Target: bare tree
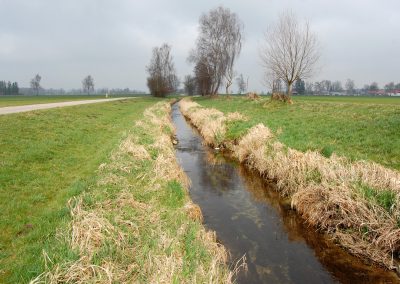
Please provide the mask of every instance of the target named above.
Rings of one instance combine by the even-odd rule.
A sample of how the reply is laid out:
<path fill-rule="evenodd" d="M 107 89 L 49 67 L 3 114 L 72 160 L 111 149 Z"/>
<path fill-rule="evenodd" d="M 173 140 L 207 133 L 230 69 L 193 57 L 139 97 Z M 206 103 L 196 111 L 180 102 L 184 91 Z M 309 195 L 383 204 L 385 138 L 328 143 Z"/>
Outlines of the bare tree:
<path fill-rule="evenodd" d="M 92 76 L 90 74 L 83 79 L 82 84 L 83 92 L 87 93 L 89 95 L 91 91 L 94 91 L 94 80 Z"/>
<path fill-rule="evenodd" d="M 380 90 L 379 89 L 379 87 L 377 82 L 375 82 L 371 83 L 371 85 L 369 86 L 369 90 L 374 91 Z"/>
<path fill-rule="evenodd" d="M 391 82 L 387 84 L 384 86 L 385 91 L 388 92 L 389 92 L 395 89 L 395 85 L 394 82 Z"/>
<path fill-rule="evenodd" d="M 184 86 L 185 92 L 190 96 L 194 95 L 196 89 L 196 85 L 195 78 L 190 75 L 186 75 L 183 82 Z"/>
<path fill-rule="evenodd" d="M 233 80 L 236 75 L 236 73 L 233 69 L 228 67 L 225 76 L 225 92 L 228 96 L 230 93 L 230 88 L 233 83 Z"/>
<path fill-rule="evenodd" d="M 195 77 L 195 84 L 197 89 L 197 93 L 203 96 L 210 94 L 211 94 L 213 86 L 213 71 L 208 64 L 205 58 L 201 59 L 198 59 L 198 60 L 195 65 L 194 69 Z"/>
<path fill-rule="evenodd" d="M 161 47 L 157 47 L 153 48 L 153 53 L 150 64 L 147 67 L 147 72 L 149 73 L 149 77 L 147 79 L 147 84 L 150 91 L 153 96 L 160 97 L 165 97 L 169 93 L 175 92 L 179 85 L 179 81 L 177 76 L 173 62 L 173 58 L 171 55 L 171 46 L 167 44 L 163 44 Z"/>
<path fill-rule="evenodd" d="M 40 83 L 41 79 L 41 76 L 38 74 L 37 73 L 34 77 L 34 78 L 31 79 L 30 84 L 31 87 L 36 93 L 37 96 L 39 93 L 39 91 L 41 87 Z"/>
<path fill-rule="evenodd" d="M 311 32 L 308 22 L 304 23 L 303 25 L 299 24 L 295 16 L 292 12 L 286 12 L 281 15 L 277 24 L 269 29 L 265 36 L 266 44 L 261 51 L 261 58 L 266 69 L 266 73 L 268 77 L 272 77 L 272 80 L 279 79 L 283 80 L 287 87 L 287 92 L 284 100 L 291 102 L 292 85 L 296 80 L 300 79 L 304 80 L 311 77 L 320 56 L 317 39 L 315 34 Z"/>
<path fill-rule="evenodd" d="M 309 94 L 313 94 L 314 84 L 311 82 L 306 82 L 305 89 L 306 94 L 311 95 Z"/>
<path fill-rule="evenodd" d="M 238 87 L 238 93 L 241 94 L 245 92 L 247 88 L 247 85 L 244 79 L 243 74 L 240 74 L 236 79 L 236 80 Z"/>
<path fill-rule="evenodd" d="M 331 87 L 332 91 L 336 92 L 340 92 L 343 91 L 342 83 L 339 81 L 335 81 L 333 82 Z"/>
<path fill-rule="evenodd" d="M 195 64 L 195 72 L 196 76 L 200 72 L 201 77 L 195 80 L 202 81 L 206 80 L 210 85 L 208 94 L 216 95 L 224 79 L 226 80 L 226 92 L 229 93 L 229 88 L 232 84 L 234 77 L 234 73 L 233 66 L 236 59 L 240 53 L 242 45 L 242 35 L 243 25 L 237 15 L 231 12 L 228 8 L 219 7 L 215 9 L 210 10 L 208 14 L 203 14 L 200 18 L 200 33 L 196 43 L 196 47 L 191 53 L 189 57 L 189 61 Z M 202 92 L 207 89 L 202 88 Z"/>
<path fill-rule="evenodd" d="M 329 94 L 332 90 L 332 82 L 329 80 L 325 80 L 321 81 L 321 82 L 323 89 L 323 91 L 327 92 Z"/>
<path fill-rule="evenodd" d="M 315 82 L 314 85 L 314 91 L 319 95 L 323 92 L 324 88 L 324 84 L 321 82 Z"/>
<path fill-rule="evenodd" d="M 346 90 L 347 94 L 353 94 L 354 92 L 355 85 L 353 80 L 349 79 L 347 79 L 345 85 Z"/>

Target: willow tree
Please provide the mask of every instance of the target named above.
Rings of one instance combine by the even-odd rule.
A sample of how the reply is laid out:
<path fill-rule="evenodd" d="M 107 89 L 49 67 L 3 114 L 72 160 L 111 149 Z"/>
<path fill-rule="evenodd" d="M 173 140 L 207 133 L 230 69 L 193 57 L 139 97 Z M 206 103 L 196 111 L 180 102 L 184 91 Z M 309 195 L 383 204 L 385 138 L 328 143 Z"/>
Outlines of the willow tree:
<path fill-rule="evenodd" d="M 291 12 L 287 12 L 280 15 L 279 22 L 269 28 L 265 35 L 265 45 L 261 51 L 261 58 L 266 69 L 266 77 L 269 82 L 274 82 L 277 80 L 281 80 L 286 84 L 287 90 L 283 100 L 291 102 L 292 85 L 296 81 L 300 79 L 304 80 L 310 77 L 315 70 L 320 55 L 318 42 L 315 34 L 311 32 L 310 27 L 308 22 L 303 23 L 299 23 L 295 15 Z"/>
<path fill-rule="evenodd" d="M 189 57 L 189 61 L 195 64 L 195 68 L 194 72 L 198 87 L 202 90 L 199 93 L 215 95 L 218 91 L 224 80 L 226 81 L 226 92 L 228 92 L 234 78 L 234 72 L 233 67 L 236 60 L 240 53 L 242 45 L 242 41 L 243 25 L 239 18 L 236 14 L 231 12 L 228 8 L 218 7 L 201 16 L 199 21 L 200 27 L 200 33 L 196 43 L 196 46 Z"/>

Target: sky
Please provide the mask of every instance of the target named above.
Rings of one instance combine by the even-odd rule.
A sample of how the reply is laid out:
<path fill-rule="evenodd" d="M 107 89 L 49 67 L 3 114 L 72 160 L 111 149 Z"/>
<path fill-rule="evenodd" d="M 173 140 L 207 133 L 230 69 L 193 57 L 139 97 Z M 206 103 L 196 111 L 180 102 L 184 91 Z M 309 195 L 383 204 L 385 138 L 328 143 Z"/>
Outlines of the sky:
<path fill-rule="evenodd" d="M 31 79 L 38 72 L 42 77 L 41 85 L 46 88 L 80 89 L 85 75 L 93 75 L 96 88 L 128 88 L 146 91 L 146 67 L 150 60 L 153 47 L 167 43 L 171 45 L 176 69 L 180 79 L 192 72 L 193 66 L 186 61 L 190 51 L 194 47 L 198 33 L 198 20 L 201 15 L 219 6 L 228 8 L 239 16 L 244 25 L 244 42 L 241 54 L 235 65 L 236 72 L 249 79 L 249 91 L 261 92 L 267 89 L 263 82 L 264 71 L 258 54 L 264 43 L 265 30 L 276 22 L 282 12 L 289 10 L 295 13 L 300 21 L 308 21 L 312 30 L 317 36 L 322 51 L 318 69 L 309 81 L 340 80 L 343 84 L 347 78 L 354 79 L 357 88 L 375 81 L 382 87 L 389 82 L 400 83 L 400 0 L 241 0 L 212 1 L 208 0 L 145 0 L 0 0 L 0 80 L 15 81 L 22 87 L 28 87 Z"/>

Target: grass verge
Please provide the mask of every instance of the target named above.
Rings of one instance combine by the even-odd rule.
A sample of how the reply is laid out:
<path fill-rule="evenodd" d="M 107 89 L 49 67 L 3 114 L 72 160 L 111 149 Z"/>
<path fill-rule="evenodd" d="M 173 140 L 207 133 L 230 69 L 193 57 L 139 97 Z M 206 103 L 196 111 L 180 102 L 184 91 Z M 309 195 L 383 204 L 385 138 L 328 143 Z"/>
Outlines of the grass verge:
<path fill-rule="evenodd" d="M 69 222 L 56 231 L 56 246 L 47 247 L 43 250 L 44 272 L 30 282 L 33 283 L 58 283 L 62 282 L 85 283 L 200 283 L 206 282 L 219 283 L 230 283 L 233 275 L 226 267 L 226 253 L 223 247 L 217 244 L 214 232 L 206 232 L 201 223 L 201 214 L 198 207 L 191 202 L 187 193 L 188 179 L 177 163 L 171 139 L 174 129 L 170 121 L 170 103 L 160 102 L 145 110 L 143 119 L 137 121 L 122 138 L 117 148 L 113 150 L 108 159 L 100 165 L 87 191 L 69 200 Z"/>
<path fill-rule="evenodd" d="M 69 211 L 66 205 L 68 199 L 89 189 L 94 180 L 93 174 L 99 165 L 116 145 L 121 134 L 131 125 L 133 120 L 138 119 L 146 108 L 155 103 L 155 99 L 139 99 L 71 107 L 0 116 L 0 209 L 2 213 L 0 217 L 0 283 L 18 283 L 25 282 L 42 271 L 43 265 L 41 257 L 43 248 L 54 246 L 55 228 L 64 224 L 69 218 Z"/>
<path fill-rule="evenodd" d="M 302 152 L 291 148 L 280 142 L 272 131 L 261 123 L 249 128 L 248 118 L 235 114 L 229 113 L 225 114 L 215 109 L 206 109 L 194 102 L 187 100 L 182 100 L 180 106 L 182 111 L 200 131 L 207 143 L 215 147 L 224 147 L 231 151 L 238 160 L 258 172 L 267 179 L 276 181 L 277 187 L 281 194 L 291 198 L 292 207 L 296 209 L 308 223 L 331 235 L 334 240 L 354 254 L 368 261 L 373 262 L 391 269 L 398 269 L 400 248 L 400 173 L 372 162 L 359 161 L 353 162 L 345 158 L 332 154 L 327 157 L 316 151 L 310 151 Z M 237 134 L 232 136 L 232 128 Z"/>

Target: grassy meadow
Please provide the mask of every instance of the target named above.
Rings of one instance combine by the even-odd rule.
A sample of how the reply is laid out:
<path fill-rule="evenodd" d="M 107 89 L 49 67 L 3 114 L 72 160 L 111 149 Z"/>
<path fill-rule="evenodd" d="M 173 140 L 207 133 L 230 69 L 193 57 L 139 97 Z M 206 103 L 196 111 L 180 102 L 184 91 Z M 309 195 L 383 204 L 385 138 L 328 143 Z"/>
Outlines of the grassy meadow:
<path fill-rule="evenodd" d="M 68 199 L 79 194 L 87 189 L 93 181 L 93 175 L 100 164 L 119 141 L 121 134 L 132 125 L 133 121 L 141 116 L 144 109 L 155 103 L 154 99 L 140 99 L 57 109 L 0 116 L 0 209 L 2 213 L 0 219 L 0 282 L 17 283 L 28 279 L 42 270 L 42 249 L 53 246 L 55 228 L 69 219 L 69 211 L 66 206 Z"/>
<path fill-rule="evenodd" d="M 0 107 L 17 106 L 24 105 L 37 104 L 52 103 L 70 101 L 84 100 L 95 99 L 105 98 L 104 94 L 103 96 L 94 95 L 79 95 L 73 96 L 61 95 L 53 96 L 49 95 L 43 96 L 45 95 L 33 96 L 14 95 L 12 96 L 0 96 Z"/>
<path fill-rule="evenodd" d="M 102 99 L 106 99 L 105 94 L 101 95 L 42 95 L 36 96 L 14 95 L 0 96 L 0 107 L 15 106 L 35 104 L 54 103 L 58 102 L 75 101 L 81 100 Z M 145 95 L 109 95 L 109 98 L 124 97 L 134 97 L 136 96 L 141 97 Z"/>
<path fill-rule="evenodd" d="M 213 107 L 225 113 L 237 111 L 247 116 L 249 120 L 245 122 L 235 122 L 228 126 L 228 135 L 232 138 L 237 138 L 245 133 L 247 129 L 259 123 L 263 123 L 277 133 L 280 141 L 290 147 L 301 151 L 316 150 L 328 156 L 333 153 L 355 160 L 370 160 L 391 168 L 400 170 L 400 98 L 348 97 L 294 97 L 294 105 L 289 105 L 278 102 L 271 102 L 269 98 L 263 98 L 257 101 L 252 101 L 242 97 L 233 97 L 229 99 L 223 95 L 215 99 L 203 98 L 194 98 L 195 101 L 206 107 Z"/>

